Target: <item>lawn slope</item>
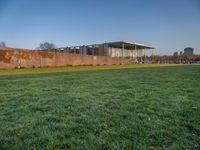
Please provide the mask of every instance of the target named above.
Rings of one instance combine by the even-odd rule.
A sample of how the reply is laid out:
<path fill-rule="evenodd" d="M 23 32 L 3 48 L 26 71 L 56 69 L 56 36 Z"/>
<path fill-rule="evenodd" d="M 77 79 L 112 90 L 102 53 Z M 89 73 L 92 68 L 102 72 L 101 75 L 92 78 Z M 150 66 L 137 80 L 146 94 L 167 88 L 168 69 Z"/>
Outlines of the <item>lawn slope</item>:
<path fill-rule="evenodd" d="M 4 72 L 0 79 L 0 149 L 200 149 L 200 74 L 200 65 L 189 66 L 168 67 L 134 68 L 114 69 L 90 71 L 65 72 L 38 74 L 31 74 L 9 75 Z"/>
<path fill-rule="evenodd" d="M 10 75 L 27 74 L 37 74 L 48 73 L 65 72 L 75 72 L 97 70 L 105 70 L 116 69 L 133 68 L 142 68 L 149 67 L 147 68 L 154 67 L 160 67 L 177 66 L 184 66 L 181 64 L 133 64 L 131 65 L 115 65 L 93 66 L 69 66 L 51 67 L 47 67 L 31 68 L 13 69 L 0 69 L 0 76 L 3 75 Z"/>

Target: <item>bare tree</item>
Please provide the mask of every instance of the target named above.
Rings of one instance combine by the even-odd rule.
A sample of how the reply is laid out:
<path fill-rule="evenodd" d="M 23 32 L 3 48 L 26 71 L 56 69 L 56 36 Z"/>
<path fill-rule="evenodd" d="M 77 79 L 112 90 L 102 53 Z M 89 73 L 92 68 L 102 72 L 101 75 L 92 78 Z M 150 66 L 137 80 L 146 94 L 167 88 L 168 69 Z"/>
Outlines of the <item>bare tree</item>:
<path fill-rule="evenodd" d="M 5 48 L 6 47 L 6 43 L 2 41 L 0 43 L 0 47 L 4 47 Z"/>
<path fill-rule="evenodd" d="M 49 50 L 56 49 L 56 47 L 53 43 L 45 42 L 44 43 L 40 43 L 39 47 L 38 47 L 35 49 L 42 50 Z"/>

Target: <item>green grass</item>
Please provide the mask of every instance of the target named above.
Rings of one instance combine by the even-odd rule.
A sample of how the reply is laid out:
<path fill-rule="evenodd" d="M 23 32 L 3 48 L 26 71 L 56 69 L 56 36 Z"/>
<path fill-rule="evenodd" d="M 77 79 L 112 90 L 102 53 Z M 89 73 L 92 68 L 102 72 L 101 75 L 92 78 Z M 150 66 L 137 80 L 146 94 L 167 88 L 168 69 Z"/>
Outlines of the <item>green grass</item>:
<path fill-rule="evenodd" d="M 136 68 L 153 67 L 157 67 L 178 66 L 182 66 L 179 64 L 145 64 L 134 64 L 132 65 L 119 65 L 105 66 L 107 65 L 101 66 L 70 66 L 52 67 L 46 67 L 25 69 L 0 69 L 0 75 L 9 75 L 26 74 L 38 74 L 45 73 L 62 72 L 70 72 L 81 71 L 98 70 L 105 70 L 114 69 L 131 68 Z"/>
<path fill-rule="evenodd" d="M 181 149 L 200 149 L 200 65 L 172 66 L 159 66 L 153 65 L 149 67 L 145 65 L 136 66 L 134 65 L 126 66 L 72 67 L 43 68 L 12 70 L 0 70 L 0 149 Z"/>

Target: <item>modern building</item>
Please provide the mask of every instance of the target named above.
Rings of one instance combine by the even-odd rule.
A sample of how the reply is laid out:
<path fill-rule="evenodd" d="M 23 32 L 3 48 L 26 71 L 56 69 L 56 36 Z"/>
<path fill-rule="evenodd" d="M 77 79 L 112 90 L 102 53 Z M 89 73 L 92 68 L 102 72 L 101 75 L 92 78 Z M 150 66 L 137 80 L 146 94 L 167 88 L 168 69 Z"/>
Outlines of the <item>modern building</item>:
<path fill-rule="evenodd" d="M 173 55 L 174 56 L 178 56 L 178 52 L 174 52 Z"/>
<path fill-rule="evenodd" d="M 89 45 L 77 46 L 63 48 L 64 52 L 71 53 L 81 54 L 98 56 L 102 56 L 117 57 L 135 58 L 144 56 L 145 54 L 145 50 L 154 49 L 154 47 L 147 45 L 134 42 L 130 42 L 119 41 L 115 42 L 108 42 L 101 44 L 93 44 Z"/>
<path fill-rule="evenodd" d="M 188 47 L 184 49 L 184 54 L 189 54 L 193 55 L 194 53 L 194 48 Z"/>

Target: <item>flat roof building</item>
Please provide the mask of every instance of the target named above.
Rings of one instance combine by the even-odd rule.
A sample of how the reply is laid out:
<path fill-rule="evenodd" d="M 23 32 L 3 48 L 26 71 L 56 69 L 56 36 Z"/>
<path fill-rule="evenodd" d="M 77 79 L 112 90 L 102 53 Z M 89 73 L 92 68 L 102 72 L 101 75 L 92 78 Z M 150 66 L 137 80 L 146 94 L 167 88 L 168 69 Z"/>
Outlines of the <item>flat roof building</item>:
<path fill-rule="evenodd" d="M 93 44 L 89 45 L 77 46 L 67 47 L 63 49 L 64 51 L 65 52 L 72 53 L 89 55 L 100 56 L 119 57 L 125 57 L 134 58 L 141 57 L 145 55 L 145 50 L 154 49 L 156 49 L 155 48 L 149 45 L 142 44 L 134 42 L 116 41 L 118 42 L 108 42 L 101 44 Z"/>

